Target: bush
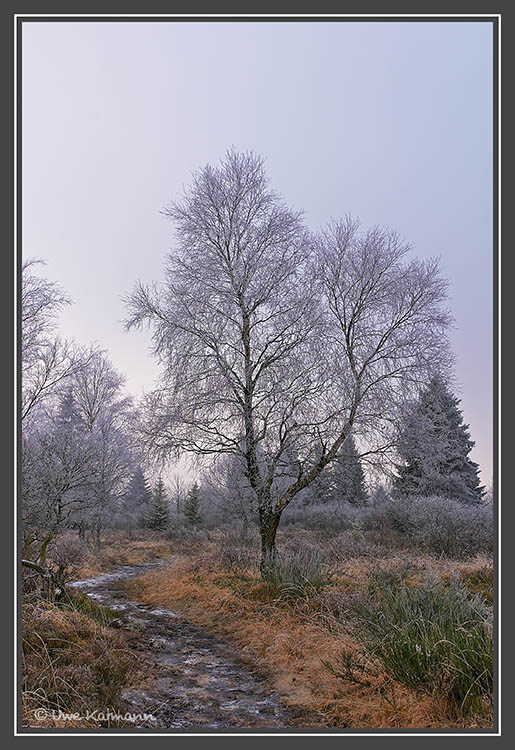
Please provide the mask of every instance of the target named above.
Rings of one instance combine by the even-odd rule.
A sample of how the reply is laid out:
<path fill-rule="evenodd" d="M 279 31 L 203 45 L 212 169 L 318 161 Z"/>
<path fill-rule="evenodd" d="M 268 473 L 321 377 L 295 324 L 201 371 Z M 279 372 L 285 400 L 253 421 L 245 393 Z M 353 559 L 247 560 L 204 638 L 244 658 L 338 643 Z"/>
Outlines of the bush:
<path fill-rule="evenodd" d="M 296 525 L 311 529 L 325 530 L 334 533 L 350 530 L 363 516 L 367 509 L 352 506 L 347 503 L 330 502 L 319 504 L 302 505 L 294 502 L 285 509 L 282 519 L 283 525 Z"/>
<path fill-rule="evenodd" d="M 481 708 L 484 699 L 491 701 L 493 689 L 493 641 L 488 608 L 484 600 L 477 595 L 471 598 L 466 588 L 455 577 L 448 581 L 427 580 L 421 587 L 409 586 L 404 579 L 404 572 L 379 579 L 368 598 L 357 599 L 354 603 L 355 631 L 370 656 L 379 660 L 390 677 L 409 687 L 444 696 L 457 708 L 465 712 Z"/>
<path fill-rule="evenodd" d="M 248 546 L 225 546 L 221 548 L 220 557 L 220 563 L 223 568 L 229 570 L 232 574 L 237 575 L 246 574 L 258 567 L 258 562 L 255 550 Z"/>
<path fill-rule="evenodd" d="M 87 545 L 75 536 L 70 535 L 57 538 L 54 545 L 49 552 L 48 557 L 48 563 L 58 580 L 64 583 L 74 580 L 79 576 L 81 568 L 88 555 Z"/>
<path fill-rule="evenodd" d="M 368 521 L 369 528 L 379 520 L 383 527 L 388 527 L 402 535 L 409 544 L 421 550 L 444 555 L 455 558 L 471 557 L 480 552 L 492 552 L 494 539 L 492 507 L 484 505 L 466 505 L 447 498 L 433 497 L 419 497 L 399 500 L 389 503 L 370 517 Z"/>
<path fill-rule="evenodd" d="M 398 548 L 412 547 L 432 554 L 445 555 L 456 559 L 470 557 L 482 552 L 492 553 L 494 543 L 493 514 L 491 504 L 465 505 L 449 498 L 437 497 L 411 497 L 392 501 L 386 501 L 376 506 L 353 507 L 348 504 L 329 503 L 305 506 L 292 504 L 284 511 L 283 520 L 285 527 L 291 525 L 324 533 L 329 537 L 346 534 L 345 543 L 352 555 L 367 554 L 367 548 L 386 546 Z"/>
<path fill-rule="evenodd" d="M 277 559 L 267 578 L 267 582 L 273 587 L 277 588 L 281 596 L 288 597 L 304 596 L 309 593 L 319 591 L 325 586 L 329 584 L 331 576 L 323 570 L 321 554 L 315 550 L 301 550 L 287 555 L 278 555 Z"/>

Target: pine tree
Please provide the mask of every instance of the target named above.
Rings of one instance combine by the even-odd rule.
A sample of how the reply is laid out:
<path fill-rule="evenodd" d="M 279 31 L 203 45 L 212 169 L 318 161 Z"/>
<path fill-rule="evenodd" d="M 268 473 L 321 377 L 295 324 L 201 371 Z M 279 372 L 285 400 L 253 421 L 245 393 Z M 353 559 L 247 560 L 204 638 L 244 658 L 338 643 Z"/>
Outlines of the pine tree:
<path fill-rule="evenodd" d="M 339 502 L 346 502 L 356 506 L 363 506 L 367 501 L 367 495 L 365 487 L 365 478 L 358 452 L 352 435 L 348 436 L 343 445 L 342 449 L 334 462 L 332 469 L 332 474 L 335 499 Z"/>
<path fill-rule="evenodd" d="M 385 505 L 389 500 L 389 495 L 384 485 L 380 485 L 376 486 L 370 496 L 370 502 L 371 506 L 376 507 L 380 507 Z"/>
<path fill-rule="evenodd" d="M 142 524 L 149 509 L 152 498 L 152 494 L 142 469 L 140 466 L 137 466 L 132 476 L 122 501 L 121 509 L 122 519 L 128 528 Z"/>
<path fill-rule="evenodd" d="M 58 403 L 55 419 L 55 427 L 61 434 L 69 436 L 71 440 L 71 435 L 77 432 L 84 432 L 83 426 L 71 388 L 67 388 L 61 397 Z"/>
<path fill-rule="evenodd" d="M 463 422 L 462 412 L 458 407 L 460 400 L 452 394 L 444 380 L 436 375 L 420 394 L 418 400 L 408 408 L 399 434 L 398 451 L 402 462 L 397 465 L 397 475 L 394 479 L 394 495 L 438 495 L 451 498 L 466 503 L 480 502 L 485 488 L 480 485 L 478 465 L 467 457 L 474 445 L 467 426 Z"/>
<path fill-rule="evenodd" d="M 199 488 L 197 483 L 195 482 L 188 491 L 184 504 L 184 514 L 189 524 L 196 527 L 200 525 L 202 521 L 199 509 Z"/>
<path fill-rule="evenodd" d="M 170 519 L 170 512 L 169 503 L 167 498 L 164 484 L 162 478 L 160 477 L 154 489 L 151 500 L 145 520 L 145 525 L 149 528 L 155 530 L 163 530 L 168 527 Z"/>
<path fill-rule="evenodd" d="M 333 469 L 332 465 L 328 465 L 324 469 L 318 476 L 300 496 L 300 499 L 306 507 L 312 505 L 317 506 L 322 504 L 331 503 L 335 498 L 334 494 Z M 317 463 L 321 455 L 319 451 L 315 451 L 313 463 Z"/>

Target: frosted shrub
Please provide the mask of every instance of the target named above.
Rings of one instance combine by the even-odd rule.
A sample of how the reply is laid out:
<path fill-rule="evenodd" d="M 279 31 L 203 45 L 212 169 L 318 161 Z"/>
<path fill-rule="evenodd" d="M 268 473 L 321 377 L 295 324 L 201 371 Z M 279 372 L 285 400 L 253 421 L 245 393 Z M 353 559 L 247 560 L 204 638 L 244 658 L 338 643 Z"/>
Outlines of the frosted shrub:
<path fill-rule="evenodd" d="M 387 505 L 383 511 L 385 524 L 406 538 L 408 543 L 418 549 L 457 558 L 472 556 L 480 552 L 491 552 L 493 548 L 493 515 L 491 506 L 483 505 L 465 505 L 447 498 L 435 497 L 420 497 L 398 500 Z"/>
<path fill-rule="evenodd" d="M 467 505 L 444 497 L 411 497 L 395 500 L 388 500 L 377 506 L 354 507 L 344 503 L 324 503 L 304 506 L 292 504 L 284 513 L 284 524 L 326 534 L 325 545 L 329 544 L 328 539 L 338 538 L 342 544 L 341 554 L 366 554 L 369 547 L 377 550 L 381 547 L 392 549 L 412 548 L 433 554 L 444 555 L 458 559 L 473 556 L 481 552 L 492 553 L 494 538 L 492 505 L 484 503 Z"/>
<path fill-rule="evenodd" d="M 59 581 L 65 583 L 78 577 L 82 565 L 86 559 L 88 551 L 85 543 L 73 536 L 69 535 L 58 538 L 48 555 L 48 563 Z"/>
<path fill-rule="evenodd" d="M 363 516 L 365 509 L 354 507 L 347 503 L 329 502 L 315 505 L 295 505 L 294 503 L 286 509 L 283 515 L 283 525 L 293 524 L 302 526 L 311 529 L 329 530 L 335 532 L 339 532 L 353 529 Z"/>

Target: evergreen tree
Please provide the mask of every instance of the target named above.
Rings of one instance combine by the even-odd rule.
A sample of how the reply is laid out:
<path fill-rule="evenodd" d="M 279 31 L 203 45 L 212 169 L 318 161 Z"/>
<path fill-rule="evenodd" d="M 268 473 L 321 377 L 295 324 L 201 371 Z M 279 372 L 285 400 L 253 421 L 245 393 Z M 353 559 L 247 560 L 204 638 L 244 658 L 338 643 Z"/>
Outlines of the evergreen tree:
<path fill-rule="evenodd" d="M 72 439 L 72 435 L 79 433 L 85 432 L 73 394 L 72 388 L 67 388 L 59 399 L 54 424 L 56 430 Z"/>
<path fill-rule="evenodd" d="M 145 525 L 149 528 L 155 530 L 163 530 L 168 527 L 170 519 L 170 512 L 169 503 L 167 498 L 164 484 L 161 477 L 160 477 L 154 489 L 151 500 L 145 520 Z"/>
<path fill-rule="evenodd" d="M 365 504 L 367 500 L 367 495 L 365 487 L 365 478 L 358 452 L 352 434 L 345 441 L 339 454 L 335 460 L 331 470 L 332 474 L 335 499 L 340 502 L 346 502 L 356 506 L 361 506 Z"/>
<path fill-rule="evenodd" d="M 201 524 L 202 520 L 199 509 L 199 488 L 197 483 L 195 482 L 188 491 L 184 504 L 184 514 L 188 522 L 192 526 L 198 526 Z"/>
<path fill-rule="evenodd" d="M 408 408 L 399 434 L 398 451 L 402 462 L 397 465 L 397 475 L 394 479 L 394 495 L 439 495 L 467 503 L 480 502 L 485 488 L 480 485 L 477 463 L 467 457 L 474 445 L 467 426 L 463 422 L 462 412 L 458 407 L 460 400 L 452 394 L 444 380 L 436 375 L 420 394 L 418 400 Z"/>
<path fill-rule="evenodd" d="M 374 507 L 380 507 L 386 504 L 389 500 L 389 495 L 386 489 L 383 485 L 377 485 L 373 491 L 370 496 L 370 504 Z"/>
<path fill-rule="evenodd" d="M 318 505 L 332 502 L 335 498 L 334 493 L 334 487 L 332 466 L 328 465 L 301 495 L 300 499 L 305 506 L 313 505 L 318 506 Z M 320 458 L 320 452 L 316 451 L 314 457 L 315 464 Z"/>
<path fill-rule="evenodd" d="M 135 526 L 141 525 L 146 517 L 152 498 L 152 494 L 142 469 L 140 466 L 137 466 L 132 476 L 122 501 L 121 509 L 122 519 L 125 525 L 130 529 Z"/>

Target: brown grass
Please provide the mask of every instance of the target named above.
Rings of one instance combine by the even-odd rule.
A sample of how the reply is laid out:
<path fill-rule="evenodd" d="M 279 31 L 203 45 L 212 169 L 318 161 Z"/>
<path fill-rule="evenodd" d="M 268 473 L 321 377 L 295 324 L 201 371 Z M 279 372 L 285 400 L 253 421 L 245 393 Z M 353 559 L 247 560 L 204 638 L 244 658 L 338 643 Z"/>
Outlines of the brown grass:
<path fill-rule="evenodd" d="M 375 728 L 484 727 L 485 718 L 451 716 L 448 707 L 437 699 L 418 694 L 392 681 L 384 673 L 367 679 L 369 686 L 346 682 L 331 673 L 323 662 L 336 663 L 343 649 L 358 653 L 359 648 L 335 614 L 332 600 L 344 585 L 356 590 L 366 585 L 367 574 L 377 566 L 377 561 L 355 560 L 334 576 L 334 585 L 322 593 L 292 602 L 277 599 L 277 593 L 258 579 L 254 571 L 235 574 L 222 569 L 218 563 L 220 552 L 213 543 L 204 543 L 203 554 L 194 556 L 179 555 L 164 568 L 150 573 L 130 584 L 134 595 L 146 603 L 172 608 L 194 623 L 218 631 L 232 640 L 251 665 L 265 673 L 285 703 L 302 707 L 311 715 L 318 715 L 320 726 Z M 438 560 L 417 558 L 413 566 L 415 578 L 426 569 L 444 576 L 449 573 L 449 566 Z M 469 576 L 485 566 L 485 559 L 459 565 L 460 575 Z M 394 558 L 381 565 L 398 565 L 406 561 Z"/>
<path fill-rule="evenodd" d="M 334 539 L 335 555 L 328 555 L 332 584 L 320 592 L 293 599 L 282 599 L 278 590 L 262 582 L 257 575 L 257 550 L 254 544 L 241 546 L 211 533 L 210 541 L 201 536 L 173 541 L 173 557 L 166 566 L 127 584 L 136 599 L 173 609 L 192 622 L 218 632 L 232 641 L 252 668 L 264 675 L 285 703 L 305 709 L 304 726 L 367 728 L 434 728 L 491 726 L 488 716 L 453 716 L 444 700 L 416 693 L 394 682 L 373 664 L 374 675 L 361 679 L 366 685 L 339 678 L 324 664 L 339 665 L 342 650 L 360 657 L 360 645 L 354 642 L 346 623 L 346 596 L 358 596 L 367 587 L 371 574 L 382 568 L 409 566 L 408 583 L 420 583 L 428 573 L 447 579 L 454 571 L 473 593 L 479 593 L 491 602 L 493 589 L 493 570 L 491 560 L 485 556 L 458 562 L 392 550 L 381 557 L 350 555 L 338 540 Z M 57 708 L 73 712 L 100 705 L 116 709 L 119 694 L 131 673 L 131 683 L 144 681 L 148 677 L 132 652 L 127 650 L 123 634 L 110 628 L 102 619 L 77 610 L 66 611 L 37 599 L 23 607 L 23 713 L 25 726 L 74 726 L 73 722 L 33 721 L 36 707 Z M 144 532 L 135 539 L 128 539 L 121 534 L 104 541 L 99 553 L 89 555 L 81 566 L 80 577 L 86 578 L 120 565 L 170 558 L 170 543 L 157 534 Z M 281 535 L 281 548 L 330 548 L 308 532 Z M 79 721 L 75 726 L 99 726 L 96 722 Z"/>
<path fill-rule="evenodd" d="M 51 710 L 84 716 L 90 711 L 109 709 L 115 713 L 119 708 L 119 695 L 122 688 L 142 670 L 141 664 L 127 647 L 123 633 L 114 630 L 103 622 L 99 611 L 96 616 L 87 615 L 74 608 L 63 609 L 40 599 L 24 604 L 22 610 L 22 724 L 27 727 L 54 726 L 76 726 L 95 727 L 107 725 L 101 722 L 84 718 L 79 721 L 55 718 L 50 715 Z M 50 714 L 41 720 L 34 712 L 38 709 L 44 709 Z"/>
<path fill-rule="evenodd" d="M 109 627 L 110 613 L 80 594 L 73 594 L 71 602 L 63 607 L 45 600 L 37 587 L 29 586 L 24 580 L 24 603 L 22 609 L 22 724 L 28 727 L 91 727 L 108 726 L 108 723 L 83 718 L 79 721 L 55 718 L 36 719 L 34 711 L 42 709 L 86 716 L 89 711 L 109 709 L 115 714 L 121 707 L 119 699 L 121 690 L 128 684 L 140 683 L 147 678 L 145 666 L 127 646 L 124 633 Z M 151 561 L 168 556 L 170 552 L 169 543 L 153 534 L 141 534 L 138 539 L 129 540 L 120 534 L 102 542 L 101 551 L 88 553 L 78 569 L 79 578 L 90 577 L 119 565 Z M 67 535 L 75 543 L 78 537 Z"/>
<path fill-rule="evenodd" d="M 127 565 L 148 562 L 168 557 L 170 553 L 170 543 L 157 535 L 151 533 L 147 535 L 141 533 L 137 539 L 128 539 L 123 534 L 116 535 L 102 541 L 101 549 L 97 552 L 90 552 L 80 569 L 80 578 L 87 578 L 110 570 L 118 565 Z"/>

